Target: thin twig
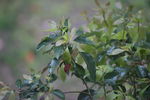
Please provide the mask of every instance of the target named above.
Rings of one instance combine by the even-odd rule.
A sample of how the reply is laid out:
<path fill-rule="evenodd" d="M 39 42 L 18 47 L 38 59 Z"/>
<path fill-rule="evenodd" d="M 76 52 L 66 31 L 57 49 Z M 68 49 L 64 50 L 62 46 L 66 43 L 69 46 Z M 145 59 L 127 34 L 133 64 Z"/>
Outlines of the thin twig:
<path fill-rule="evenodd" d="M 90 94 L 85 92 L 77 91 L 66 91 L 68 92 L 63 92 L 64 94 L 75 93 L 82 93 L 90 96 Z"/>
<path fill-rule="evenodd" d="M 138 29 L 137 30 L 139 34 L 140 31 L 140 22 L 141 21 L 137 20 Z"/>
<path fill-rule="evenodd" d="M 136 87 L 136 81 L 134 77 L 133 76 L 133 81 L 134 93 L 135 99 L 137 96 L 136 90 L 137 92 Z"/>
<path fill-rule="evenodd" d="M 108 27 L 108 23 L 106 19 L 106 16 L 104 15 L 106 15 L 104 10 L 101 6 L 99 1 L 97 0 L 95 0 L 95 3 L 100 9 L 101 10 L 104 21 L 104 22 L 106 26 L 107 27 Z"/>
<path fill-rule="evenodd" d="M 42 69 L 43 70 L 38 72 L 42 74 L 45 73 L 47 71 L 48 67 L 48 66 L 47 66 Z"/>
<path fill-rule="evenodd" d="M 104 9 L 102 9 L 102 13 L 105 25 L 108 27 L 108 22 L 107 24 L 105 13 Z"/>
<path fill-rule="evenodd" d="M 92 97 L 90 90 L 85 80 L 83 79 L 82 78 L 83 83 L 86 87 L 89 93 L 90 99 L 91 100 L 93 100 Z"/>
<path fill-rule="evenodd" d="M 105 100 L 106 100 L 107 95 L 106 94 L 107 92 L 106 91 L 105 84 L 103 87 Z"/>

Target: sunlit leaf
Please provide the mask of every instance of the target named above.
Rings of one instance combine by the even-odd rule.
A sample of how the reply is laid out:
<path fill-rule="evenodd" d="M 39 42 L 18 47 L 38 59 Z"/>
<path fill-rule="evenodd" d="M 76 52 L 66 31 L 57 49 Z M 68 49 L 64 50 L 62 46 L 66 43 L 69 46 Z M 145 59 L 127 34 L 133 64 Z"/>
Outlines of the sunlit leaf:
<path fill-rule="evenodd" d="M 124 52 L 125 52 L 125 50 L 117 48 L 118 49 L 114 49 L 107 52 L 108 55 L 112 56 L 120 54 Z"/>

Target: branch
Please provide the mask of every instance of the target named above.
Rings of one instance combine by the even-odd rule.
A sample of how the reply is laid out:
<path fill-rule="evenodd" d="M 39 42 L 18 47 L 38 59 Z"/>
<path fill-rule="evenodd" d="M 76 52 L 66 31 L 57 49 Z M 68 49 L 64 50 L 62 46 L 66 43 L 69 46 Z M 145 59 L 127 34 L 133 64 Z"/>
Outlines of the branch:
<path fill-rule="evenodd" d="M 42 74 L 45 73 L 47 71 L 48 67 L 48 66 L 47 66 L 42 69 L 43 70 L 38 72 Z"/>
<path fill-rule="evenodd" d="M 62 92 L 66 94 L 73 93 L 82 93 L 90 96 L 90 94 L 85 92 L 77 91 L 69 91 L 65 92 Z"/>
<path fill-rule="evenodd" d="M 83 79 L 82 78 L 83 83 L 86 87 L 89 93 L 90 99 L 90 100 L 94 100 L 92 98 L 91 92 L 90 94 L 90 89 L 87 84 L 85 80 Z"/>

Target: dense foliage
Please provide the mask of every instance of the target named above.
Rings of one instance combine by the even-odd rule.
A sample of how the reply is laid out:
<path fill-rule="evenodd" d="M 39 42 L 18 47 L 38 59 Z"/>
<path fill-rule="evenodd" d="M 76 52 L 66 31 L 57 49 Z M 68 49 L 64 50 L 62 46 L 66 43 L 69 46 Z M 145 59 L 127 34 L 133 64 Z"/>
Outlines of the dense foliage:
<path fill-rule="evenodd" d="M 81 27 L 77 29 L 71 26 L 69 19 L 65 19 L 61 20 L 59 24 L 53 21 L 50 22 L 51 29 L 45 30 L 51 33 L 41 41 L 36 48 L 37 52 L 41 51 L 45 54 L 48 54 L 53 57 L 45 68 L 40 72 L 36 74 L 28 75 L 23 75 L 24 79 L 20 79 L 15 82 L 18 88 L 19 98 L 24 99 L 30 98 L 31 99 L 36 100 L 39 98 L 42 100 L 52 99 L 52 94 L 63 100 L 65 100 L 65 94 L 70 93 L 79 93 L 78 100 L 97 100 L 101 99 L 108 100 L 149 100 L 150 98 L 150 39 L 150 26 L 148 26 L 142 17 L 142 11 L 135 12 L 132 7 L 128 7 L 124 9 L 120 8 L 117 8 L 110 10 L 109 3 L 106 4 L 106 8 L 100 6 L 98 2 L 96 2 L 98 7 L 96 15 L 91 18 L 86 17 L 88 22 L 87 26 Z M 68 76 L 74 76 L 81 80 L 85 86 L 85 90 L 77 91 L 62 91 L 53 87 L 53 83 L 60 78 L 64 82 Z M 48 72 L 46 75 L 44 74 L 47 70 Z"/>

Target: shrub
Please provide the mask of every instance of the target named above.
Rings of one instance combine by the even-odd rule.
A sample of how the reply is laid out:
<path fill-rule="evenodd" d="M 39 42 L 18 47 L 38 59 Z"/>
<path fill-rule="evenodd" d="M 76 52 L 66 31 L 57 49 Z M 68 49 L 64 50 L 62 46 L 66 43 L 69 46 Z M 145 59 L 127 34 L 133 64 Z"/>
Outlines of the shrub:
<path fill-rule="evenodd" d="M 98 2 L 97 3 L 98 7 L 97 12 L 98 13 L 91 18 L 86 17 L 88 20 L 88 24 L 84 27 L 81 26 L 79 29 L 72 27 L 68 19 L 62 19 L 58 25 L 53 20 L 50 24 L 52 29 L 47 30 L 51 33 L 42 40 L 38 45 L 36 49 L 38 53 L 38 51 L 43 51 L 43 54 L 49 54 L 52 58 L 48 64 L 40 73 L 29 75 L 24 75 L 24 79 L 20 79 L 16 81 L 16 84 L 19 89 L 19 97 L 22 99 L 30 98 L 36 100 L 40 96 L 40 100 L 44 100 L 48 95 L 54 95 L 58 97 L 63 100 L 65 100 L 65 94 L 70 93 L 79 93 L 78 100 L 99 100 L 100 98 L 106 100 L 150 100 L 149 92 L 150 94 L 150 32 L 150 28 L 143 19 L 141 11 L 135 13 L 131 6 L 124 9 L 117 8 L 111 10 L 107 3 L 107 8 L 101 8 Z M 85 90 L 77 91 L 62 91 L 53 87 L 53 83 L 58 79 L 65 81 L 67 76 L 74 76 L 82 81 L 86 88 Z M 48 70 L 48 74 L 43 74 Z"/>

